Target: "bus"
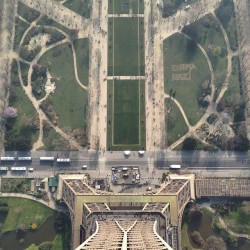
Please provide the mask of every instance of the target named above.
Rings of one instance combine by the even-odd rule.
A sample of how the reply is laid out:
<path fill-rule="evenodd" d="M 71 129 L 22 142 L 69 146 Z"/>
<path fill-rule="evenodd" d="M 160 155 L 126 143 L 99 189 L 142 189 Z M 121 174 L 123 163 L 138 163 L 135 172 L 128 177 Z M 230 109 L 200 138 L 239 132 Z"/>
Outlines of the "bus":
<path fill-rule="evenodd" d="M 32 157 L 18 157 L 17 160 L 20 161 L 32 161 Z"/>
<path fill-rule="evenodd" d="M 3 161 L 15 161 L 15 157 L 1 157 L 0 160 Z"/>
<path fill-rule="evenodd" d="M 59 163 L 69 163 L 70 162 L 70 158 L 58 158 L 57 161 Z"/>
<path fill-rule="evenodd" d="M 8 171 L 8 167 L 0 167 L 0 171 Z"/>
<path fill-rule="evenodd" d="M 40 161 L 54 161 L 54 157 L 40 157 Z"/>
<path fill-rule="evenodd" d="M 180 170 L 181 169 L 181 165 L 170 165 L 170 169 L 173 170 Z"/>
<path fill-rule="evenodd" d="M 18 171 L 16 172 L 21 171 L 25 171 L 28 169 L 25 167 L 11 167 L 11 171 Z"/>

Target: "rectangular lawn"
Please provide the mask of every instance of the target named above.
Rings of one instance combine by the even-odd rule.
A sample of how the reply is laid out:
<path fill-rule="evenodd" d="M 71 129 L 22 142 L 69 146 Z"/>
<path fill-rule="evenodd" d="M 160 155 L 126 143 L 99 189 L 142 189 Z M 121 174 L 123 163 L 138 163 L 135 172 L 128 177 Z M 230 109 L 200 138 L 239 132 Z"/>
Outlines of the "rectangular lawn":
<path fill-rule="evenodd" d="M 108 132 L 107 147 L 114 150 L 122 150 L 127 149 L 136 150 L 140 149 L 145 148 L 145 135 L 146 131 L 145 122 L 145 90 L 144 81 L 132 80 L 116 80 L 114 82 L 109 80 L 108 85 Z"/>
<path fill-rule="evenodd" d="M 108 37 L 109 37 L 108 44 L 108 74 L 111 76 L 131 76 L 144 75 L 145 71 L 144 60 L 144 22 L 143 18 L 109 18 Z"/>
<path fill-rule="evenodd" d="M 128 13 L 137 14 L 143 14 L 144 10 L 144 0 L 109 0 L 108 10 L 109 14 L 130 14 Z"/>

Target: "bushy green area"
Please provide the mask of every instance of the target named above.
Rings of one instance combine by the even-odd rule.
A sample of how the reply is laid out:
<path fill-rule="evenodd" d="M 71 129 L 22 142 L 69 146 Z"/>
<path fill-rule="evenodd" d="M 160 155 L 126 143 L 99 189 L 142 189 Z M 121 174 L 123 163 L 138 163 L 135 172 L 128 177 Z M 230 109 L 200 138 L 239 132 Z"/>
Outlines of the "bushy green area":
<path fill-rule="evenodd" d="M 226 215 L 225 214 L 224 218 L 229 228 L 233 231 L 237 233 L 248 234 L 249 236 L 250 232 L 250 202 L 248 201 L 244 201 L 242 204 L 238 205 L 234 211 L 232 211 Z"/>
<path fill-rule="evenodd" d="M 108 81 L 108 110 L 109 110 L 107 119 L 108 125 L 108 131 L 107 148 L 115 150 L 124 150 L 129 148 L 131 150 L 138 150 L 144 148 L 145 150 L 145 135 L 146 131 L 145 122 L 145 90 L 144 81 L 130 80 L 117 80 L 113 81 Z"/>
<path fill-rule="evenodd" d="M 205 105 L 203 101 L 204 96 L 211 94 L 211 89 L 209 85 L 210 79 L 210 73 L 209 69 L 208 64 L 205 57 L 197 46 L 195 42 L 187 38 L 183 34 L 176 33 L 164 41 L 163 50 L 164 48 L 164 79 L 165 91 L 168 93 L 173 92 L 175 96 L 182 106 L 191 125 L 193 125 L 200 119 L 203 114 L 205 110 Z M 182 64 L 188 64 L 193 65 L 191 71 L 191 80 L 172 80 L 172 74 L 187 73 L 189 70 L 172 71 L 172 65 L 179 65 Z"/>
<path fill-rule="evenodd" d="M 87 91 L 81 88 L 76 81 L 74 73 L 73 65 L 73 59 L 71 46 L 68 42 L 55 47 L 44 54 L 38 63 L 48 68 L 51 75 L 55 81 L 56 85 L 56 89 L 54 95 L 47 99 L 43 102 L 45 112 L 50 116 L 51 120 L 58 120 L 58 125 L 65 130 L 75 129 L 80 128 L 86 130 L 86 119 L 87 97 Z M 51 116 L 48 112 L 50 112 L 51 108 L 55 111 Z"/>
<path fill-rule="evenodd" d="M 144 22 L 143 18 L 125 18 L 109 18 L 108 33 L 108 75 L 115 75 L 119 76 L 130 75 L 132 76 L 143 75 L 145 74 L 144 55 Z"/>
<path fill-rule="evenodd" d="M 30 24 L 28 24 L 19 18 L 16 18 L 15 27 L 15 32 L 14 43 L 13 47 L 14 45 L 14 50 L 18 50 L 21 39 L 26 30 L 28 29 L 29 25 Z"/>
<path fill-rule="evenodd" d="M 8 231 L 17 230 L 18 226 L 22 224 L 23 224 L 28 228 L 32 223 L 36 223 L 39 226 L 43 223 L 46 218 L 54 214 L 53 210 L 37 202 L 31 200 L 20 198 L 16 198 L 10 197 L 12 198 L 0 198 L 1 203 L 2 202 L 7 202 L 9 207 L 9 212 L 2 225 L 1 230 L 2 233 Z"/>
<path fill-rule="evenodd" d="M 233 57 L 232 60 L 232 73 L 229 82 L 229 86 L 222 99 L 218 106 L 219 111 L 224 111 L 226 108 L 228 112 L 234 113 L 234 121 L 236 122 L 240 122 L 245 120 L 244 109 L 245 105 L 244 104 L 243 97 L 242 88 L 240 80 L 240 66 L 239 57 Z"/>
<path fill-rule="evenodd" d="M 30 191 L 31 189 L 31 179 L 23 178 L 2 178 L 1 183 L 1 192 L 4 193 L 26 193 Z"/>
<path fill-rule="evenodd" d="M 89 18 L 90 18 L 91 13 L 92 1 L 90 0 L 68 0 L 62 4 L 68 8 L 82 16 L 88 19 Z"/>
<path fill-rule="evenodd" d="M 47 123 L 46 122 L 43 128 L 43 140 L 44 146 L 42 149 L 42 150 L 53 151 L 63 151 L 68 150 L 70 149 L 68 141 L 67 141 L 59 134 Z"/>
<path fill-rule="evenodd" d="M 224 28 L 226 31 L 229 39 L 230 45 L 232 50 L 237 50 L 238 48 L 237 30 L 236 27 L 236 20 L 235 13 L 234 4 L 233 0 L 222 0 L 219 5 L 218 9 L 216 9 L 215 13 L 221 22 L 224 27 Z"/>
<path fill-rule="evenodd" d="M 73 44 L 75 49 L 76 54 L 77 66 L 78 76 L 81 82 L 85 85 L 89 84 L 88 83 L 89 77 L 89 40 L 88 38 L 84 38 L 82 39 L 78 39 L 74 40 Z"/>
<path fill-rule="evenodd" d="M 143 14 L 144 12 L 144 1 L 142 0 L 109 0 L 108 5 L 108 13 L 111 14 Z"/>
<path fill-rule="evenodd" d="M 192 247 L 189 240 L 189 236 L 187 232 L 188 228 L 187 223 L 184 223 L 182 226 L 182 230 L 181 234 L 182 238 L 182 246 L 186 248 L 183 249 L 188 250 L 198 250 L 200 249 L 194 248 Z"/>
<path fill-rule="evenodd" d="M 208 55 L 211 61 L 215 76 L 216 91 L 215 98 L 218 96 L 220 89 L 225 79 L 227 67 L 227 51 L 226 44 L 224 39 L 223 34 L 218 23 L 214 17 L 210 13 L 204 17 L 189 25 L 183 28 L 183 32 L 199 43 L 204 48 Z"/>
<path fill-rule="evenodd" d="M 17 65 L 15 60 L 12 65 L 11 78 L 10 90 L 9 95 L 9 106 L 13 107 L 17 109 L 17 117 L 13 118 L 7 118 L 6 120 L 5 149 L 10 151 L 15 150 L 23 151 L 27 150 L 31 150 L 33 142 L 37 139 L 38 135 L 39 124 L 35 109 L 22 88 L 18 78 Z"/>
<path fill-rule="evenodd" d="M 64 26 L 53 20 L 49 18 L 45 15 L 43 16 L 38 20 L 37 24 L 43 26 L 47 26 L 54 27 L 59 29 L 67 34 L 71 33 L 70 32 L 70 30 Z"/>
<path fill-rule="evenodd" d="M 31 8 L 24 4 L 20 1 L 18 3 L 18 7 L 17 11 L 18 15 L 19 15 L 24 18 L 24 19 L 30 23 L 32 22 L 40 16 L 40 12 L 39 12 L 36 10 L 32 8 Z"/>
<path fill-rule="evenodd" d="M 186 1 L 182 0 L 163 0 L 163 4 L 162 17 L 165 18 L 170 16 L 176 13 L 178 9 L 179 7 L 180 9 L 181 4 L 182 4 Z"/>
<path fill-rule="evenodd" d="M 165 101 L 166 109 L 165 119 L 166 137 L 166 145 L 169 146 L 172 144 L 188 132 L 188 128 L 182 115 L 179 109 L 175 103 L 171 100 L 170 99 L 166 99 Z"/>

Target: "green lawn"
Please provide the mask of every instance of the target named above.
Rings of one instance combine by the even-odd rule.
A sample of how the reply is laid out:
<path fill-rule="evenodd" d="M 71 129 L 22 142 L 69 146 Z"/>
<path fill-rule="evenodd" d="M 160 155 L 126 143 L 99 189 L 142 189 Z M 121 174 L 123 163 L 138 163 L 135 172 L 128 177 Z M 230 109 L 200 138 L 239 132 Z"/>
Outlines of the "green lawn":
<path fill-rule="evenodd" d="M 16 230 L 20 224 L 24 224 L 28 227 L 31 223 L 35 223 L 39 226 L 43 223 L 46 218 L 54 214 L 53 210 L 37 202 L 31 200 L 20 198 L 16 198 L 10 197 L 12 198 L 0 198 L 0 202 L 7 202 L 9 205 L 9 212 L 3 223 L 1 227 L 1 231 L 2 233 L 8 231 Z"/>
<path fill-rule="evenodd" d="M 51 127 L 47 123 L 46 128 L 46 129 L 44 128 L 43 134 L 43 138 L 44 148 L 42 148 L 42 150 L 53 151 L 64 151 L 69 149 L 69 144 L 67 140 L 66 140 Z"/>
<path fill-rule="evenodd" d="M 92 3 L 92 1 L 90 0 L 67 0 L 63 5 L 68 8 L 82 16 L 88 19 L 89 18 L 90 18 Z"/>
<path fill-rule="evenodd" d="M 78 84 L 75 79 L 73 67 L 73 61 L 72 50 L 67 42 L 63 44 L 56 47 L 46 52 L 39 61 L 38 63 L 47 67 L 48 67 L 50 72 L 56 83 L 56 89 L 52 99 L 53 108 L 59 118 L 58 126 L 65 130 L 74 129 L 80 128 L 86 130 L 86 119 L 87 97 L 87 91 L 81 88 Z"/>
<path fill-rule="evenodd" d="M 109 0 L 108 10 L 109 14 L 139 14 L 137 13 L 142 14 L 144 13 L 144 1 L 142 0 Z"/>
<path fill-rule="evenodd" d="M 27 76 L 28 78 L 28 72 L 30 65 L 22 62 L 20 62 L 21 73 L 23 82 L 26 87 L 28 83 Z"/>
<path fill-rule="evenodd" d="M 27 30 L 29 26 L 30 25 L 19 18 L 16 18 L 15 27 L 15 31 L 14 46 L 14 50 L 18 50 L 19 48 L 20 42 L 23 35 L 26 30 Z"/>
<path fill-rule="evenodd" d="M 31 8 L 19 1 L 18 3 L 17 14 L 24 18 L 24 19 L 30 23 L 36 19 L 40 16 L 40 12 L 39 12 L 36 10 L 32 8 Z"/>
<path fill-rule="evenodd" d="M 62 235 L 57 235 L 54 241 L 53 240 L 53 245 L 51 249 L 49 250 L 62 250 L 63 248 L 62 239 Z"/>
<path fill-rule="evenodd" d="M 123 75 L 131 76 L 144 75 L 145 71 L 144 58 L 144 22 L 143 18 L 109 18 L 108 37 L 108 74 L 110 75 L 125 76 Z"/>
<path fill-rule="evenodd" d="M 238 207 L 237 210 L 230 213 L 228 214 L 230 215 L 224 216 L 224 218 L 226 223 L 231 230 L 237 233 L 249 234 L 250 236 L 250 213 L 246 213 L 242 208 L 243 207 Z"/>
<path fill-rule="evenodd" d="M 137 150 L 145 147 L 145 135 L 146 131 L 145 124 L 145 90 L 144 81 L 140 82 L 136 80 L 126 80 L 120 81 L 108 81 L 108 120 L 107 118 L 108 125 L 108 134 L 107 147 L 116 150 L 132 149 Z"/>
<path fill-rule="evenodd" d="M 5 138 L 8 142 L 6 148 L 8 150 L 15 150 L 15 142 L 18 136 L 27 136 L 26 133 L 28 131 L 23 131 L 23 128 L 28 127 L 32 128 L 32 124 L 34 124 L 37 118 L 37 113 L 31 102 L 25 93 L 20 83 L 19 79 L 17 75 L 17 68 L 13 66 L 11 78 L 10 91 L 9 102 L 9 106 L 17 109 L 17 118 L 7 119 L 6 126 L 8 131 Z M 30 129 L 29 134 L 31 138 L 32 143 L 36 141 L 38 137 L 38 131 L 34 129 Z"/>
<path fill-rule="evenodd" d="M 190 25 L 184 27 L 183 32 L 186 33 L 203 46 L 207 53 L 211 61 L 212 65 L 215 75 L 215 81 L 217 89 L 215 96 L 215 99 L 218 95 L 221 87 L 224 82 L 225 77 L 227 68 L 227 50 L 225 41 L 221 30 L 217 21 L 213 16 L 209 14 L 195 22 Z"/>
<path fill-rule="evenodd" d="M 170 93 L 172 88 L 173 94 L 175 91 L 175 98 L 179 101 L 182 106 L 191 125 L 194 125 L 201 117 L 204 113 L 205 109 L 200 105 L 199 100 L 200 97 L 203 92 L 202 83 L 206 80 L 210 78 L 210 73 L 208 65 L 206 59 L 195 43 L 181 34 L 178 33 L 173 35 L 164 41 L 164 78 L 165 92 Z M 181 64 L 192 64 L 196 67 L 191 70 L 191 76 L 190 80 L 172 80 L 172 74 L 186 73 L 189 71 L 172 71 L 172 65 L 178 65 Z"/>
<path fill-rule="evenodd" d="M 165 100 L 166 110 L 167 112 L 165 116 L 166 139 L 166 145 L 169 146 L 172 144 L 188 132 L 188 128 L 182 115 L 179 109 L 175 103 L 169 99 L 167 99 Z"/>
<path fill-rule="evenodd" d="M 230 101 L 230 99 L 234 98 L 239 99 L 243 98 L 241 95 L 240 73 L 239 69 L 240 69 L 239 61 L 239 57 L 233 57 L 232 60 L 232 73 L 230 79 L 228 88 L 224 95 L 222 99 L 227 100 L 225 101 Z"/>
<path fill-rule="evenodd" d="M 217 16 L 218 17 L 227 33 L 230 43 L 231 48 L 232 50 L 236 50 L 238 49 L 238 45 L 236 21 L 235 13 L 234 4 L 233 0 L 223 0 L 222 2 L 221 0 L 219 7 L 215 12 Z"/>
<path fill-rule="evenodd" d="M 89 40 L 88 38 L 84 38 L 82 39 L 78 39 L 74 41 L 74 47 L 76 52 L 77 66 L 78 72 L 78 76 L 81 82 L 85 85 L 89 84 L 88 83 L 89 77 Z"/>
<path fill-rule="evenodd" d="M 184 223 L 182 227 L 182 245 L 184 248 L 185 246 L 187 250 L 200 250 L 196 248 L 194 248 L 192 247 L 190 243 L 188 233 L 187 234 L 188 227 L 186 223 Z"/>

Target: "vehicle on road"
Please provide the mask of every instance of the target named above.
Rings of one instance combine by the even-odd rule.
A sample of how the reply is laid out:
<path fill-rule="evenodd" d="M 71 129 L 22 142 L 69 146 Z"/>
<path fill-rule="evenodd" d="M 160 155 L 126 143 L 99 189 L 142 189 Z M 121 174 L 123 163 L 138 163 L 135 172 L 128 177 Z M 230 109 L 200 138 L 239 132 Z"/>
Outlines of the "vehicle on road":
<path fill-rule="evenodd" d="M 170 165 L 170 169 L 173 170 L 180 170 L 181 169 L 181 165 Z"/>
<path fill-rule="evenodd" d="M 87 169 L 87 165 L 83 165 L 82 164 L 81 169 L 86 170 Z"/>

